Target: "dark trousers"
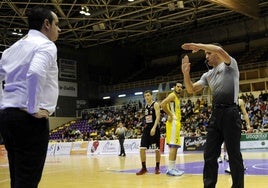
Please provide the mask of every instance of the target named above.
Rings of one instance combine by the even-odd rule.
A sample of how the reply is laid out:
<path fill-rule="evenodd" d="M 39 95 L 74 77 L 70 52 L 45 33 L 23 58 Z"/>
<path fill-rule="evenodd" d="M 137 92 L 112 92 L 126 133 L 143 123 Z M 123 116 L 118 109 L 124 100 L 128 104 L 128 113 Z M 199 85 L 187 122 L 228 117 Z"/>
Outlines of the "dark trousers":
<path fill-rule="evenodd" d="M 0 112 L 0 131 L 4 140 L 4 143 L 8 153 L 9 167 L 11 182 L 11 188 L 37 188 L 39 183 L 41 179 L 43 169 L 46 157 L 49 135 L 49 127 L 48 120 L 44 118 L 39 119 L 34 117 L 26 112 L 21 110 L 17 108 L 9 108 Z"/>
<path fill-rule="evenodd" d="M 125 138 L 121 138 L 119 137 L 120 151 L 120 155 L 125 154 L 124 143 Z"/>
<path fill-rule="evenodd" d="M 203 176 L 204 188 L 215 188 L 217 182 L 218 172 L 218 164 L 217 159 L 220 155 L 221 151 L 221 146 L 224 140 L 229 158 L 229 162 L 231 171 L 232 183 L 233 181 L 232 188 L 244 188 L 244 172 L 243 161 L 242 156 L 240 150 L 241 126 L 241 120 L 237 106 L 232 106 L 234 107 L 214 108 L 211 116 L 209 124 L 207 127 L 207 137 L 204 152 L 204 163 Z"/>

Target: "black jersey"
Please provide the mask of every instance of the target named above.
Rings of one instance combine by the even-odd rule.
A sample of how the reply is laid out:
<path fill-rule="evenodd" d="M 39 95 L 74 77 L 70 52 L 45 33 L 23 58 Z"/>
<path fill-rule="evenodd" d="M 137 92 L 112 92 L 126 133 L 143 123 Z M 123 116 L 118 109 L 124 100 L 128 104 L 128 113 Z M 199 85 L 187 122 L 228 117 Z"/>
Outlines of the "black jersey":
<path fill-rule="evenodd" d="M 142 135 L 140 147 L 150 149 L 148 148 L 155 149 L 159 149 L 160 147 L 160 129 L 158 125 L 157 124 L 155 135 L 151 136 L 150 133 L 151 130 L 154 124 L 156 119 L 156 115 L 154 107 L 155 102 L 151 103 L 153 104 L 147 105 L 145 107 L 144 118 L 145 124 Z"/>
<path fill-rule="evenodd" d="M 145 107 L 145 122 L 147 126 L 152 127 L 153 127 L 154 123 L 156 119 L 155 109 L 154 108 L 154 103 L 156 102 L 153 102 L 153 103 L 149 105 L 147 104 Z"/>

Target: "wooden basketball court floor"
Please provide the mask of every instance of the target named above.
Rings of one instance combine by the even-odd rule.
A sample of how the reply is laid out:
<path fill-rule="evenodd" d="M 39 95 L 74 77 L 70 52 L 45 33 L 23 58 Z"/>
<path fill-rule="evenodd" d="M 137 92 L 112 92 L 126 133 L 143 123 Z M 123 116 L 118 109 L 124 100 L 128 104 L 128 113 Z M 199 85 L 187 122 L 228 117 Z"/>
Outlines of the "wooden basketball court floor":
<path fill-rule="evenodd" d="M 149 173 L 139 176 L 135 174 L 141 167 L 139 156 L 139 154 L 130 154 L 125 157 L 120 157 L 116 155 L 96 155 L 92 156 L 88 155 L 52 156 L 48 156 L 46 162 L 39 188 L 87 188 L 91 187 L 102 188 L 158 188 L 162 187 L 169 188 L 181 187 L 186 188 L 202 188 L 203 186 L 202 180 L 203 158 L 202 152 L 188 152 L 177 155 L 177 167 L 185 171 L 184 175 L 177 177 L 172 177 L 165 174 L 168 162 L 168 154 L 162 154 L 161 159 L 161 174 L 157 175 L 153 173 L 155 164 L 154 153 L 147 153 L 147 165 Z M 256 151 L 257 150 L 242 151 L 245 163 L 248 168 L 245 172 L 245 188 L 263 188 L 268 186 L 268 151 L 264 149 Z M 7 156 L 0 156 L 0 188 L 9 188 L 10 185 Z M 219 171 L 217 188 L 226 188 L 231 187 L 232 180 L 230 175 L 224 172 L 228 165 L 227 161 L 219 164 Z"/>

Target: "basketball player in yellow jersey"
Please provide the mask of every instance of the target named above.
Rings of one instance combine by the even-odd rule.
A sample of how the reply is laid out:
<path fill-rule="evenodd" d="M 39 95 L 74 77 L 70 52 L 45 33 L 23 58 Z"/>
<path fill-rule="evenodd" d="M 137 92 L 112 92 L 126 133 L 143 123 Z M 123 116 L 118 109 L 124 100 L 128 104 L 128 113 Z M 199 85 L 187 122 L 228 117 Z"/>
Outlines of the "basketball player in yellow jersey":
<path fill-rule="evenodd" d="M 182 84 L 176 81 L 176 85 L 174 87 L 174 91 L 167 96 L 161 103 L 160 105 L 162 109 L 168 116 L 168 118 L 166 122 L 166 142 L 169 146 L 170 151 L 169 152 L 169 160 L 168 169 L 166 173 L 167 175 L 174 176 L 180 176 L 185 172 L 176 168 L 176 163 L 177 151 L 178 149 L 181 145 L 180 141 L 181 117 L 180 101 L 179 96 L 183 88 Z"/>

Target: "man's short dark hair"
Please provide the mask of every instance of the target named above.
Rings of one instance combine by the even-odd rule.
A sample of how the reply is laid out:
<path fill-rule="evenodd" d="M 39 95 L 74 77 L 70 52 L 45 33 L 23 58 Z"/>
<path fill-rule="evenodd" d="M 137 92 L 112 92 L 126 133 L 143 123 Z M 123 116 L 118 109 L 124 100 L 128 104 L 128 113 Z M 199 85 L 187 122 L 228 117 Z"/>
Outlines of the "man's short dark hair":
<path fill-rule="evenodd" d="M 176 82 L 174 86 L 178 85 L 176 84 L 181 84 L 182 85 L 182 89 L 185 89 L 185 85 L 184 87 L 183 85 L 180 81 L 176 81 Z"/>
<path fill-rule="evenodd" d="M 45 18 L 46 19 L 50 22 L 48 23 L 52 23 L 53 19 L 52 11 L 46 7 L 42 6 L 38 6 L 31 9 L 27 16 L 28 16 L 28 25 L 29 29 L 34 29 L 40 31 L 44 22 Z"/>
<path fill-rule="evenodd" d="M 143 94 L 150 93 L 152 96 L 152 91 L 151 90 L 147 90 L 143 92 L 145 93 Z"/>

